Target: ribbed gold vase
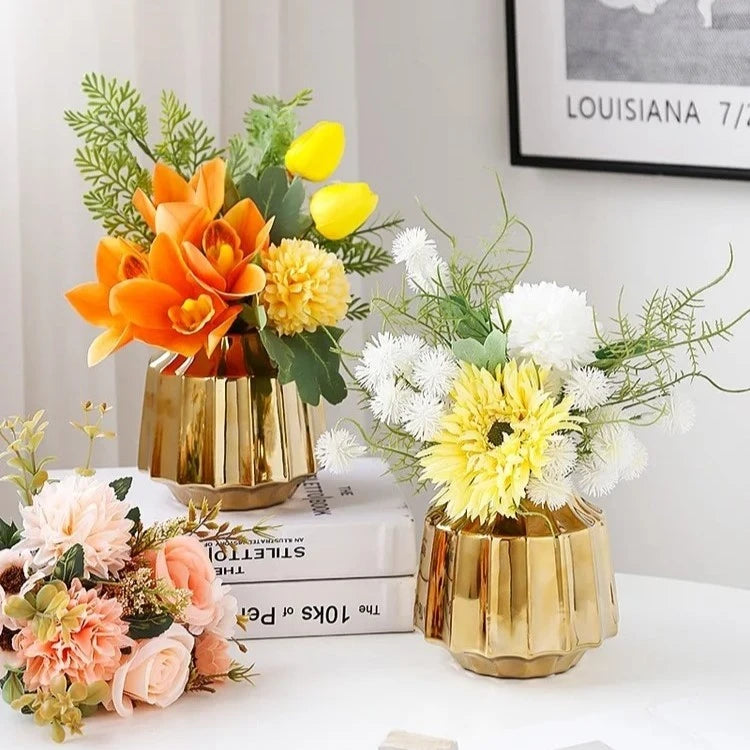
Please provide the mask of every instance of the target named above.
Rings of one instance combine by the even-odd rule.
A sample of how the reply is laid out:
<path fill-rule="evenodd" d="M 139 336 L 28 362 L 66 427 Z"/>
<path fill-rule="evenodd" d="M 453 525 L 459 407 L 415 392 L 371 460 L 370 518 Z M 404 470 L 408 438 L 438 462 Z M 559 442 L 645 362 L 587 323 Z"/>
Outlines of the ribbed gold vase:
<path fill-rule="evenodd" d="M 579 499 L 574 504 L 552 512 L 530 504 L 522 507 L 535 515 L 520 515 L 515 519 L 502 518 L 488 527 L 470 522 L 452 524 L 441 510 L 430 510 L 425 521 L 415 608 L 415 625 L 430 640 L 442 643 L 465 669 L 491 676 L 519 678 L 539 677 L 566 671 L 576 664 L 587 650 L 599 646 L 603 640 L 617 633 L 618 611 L 607 529 L 600 510 Z"/>
<path fill-rule="evenodd" d="M 206 497 L 212 504 L 221 501 L 225 510 L 253 509 L 270 506 L 288 499 L 300 483 L 317 470 L 313 445 L 324 428 L 323 406 L 314 407 L 301 402 L 294 383 L 282 385 L 257 333 L 225 336 L 210 358 L 202 351 L 193 358 L 167 353 L 152 359 L 147 372 L 142 415 L 138 465 L 154 478 L 165 481 L 179 500 L 200 502 Z"/>

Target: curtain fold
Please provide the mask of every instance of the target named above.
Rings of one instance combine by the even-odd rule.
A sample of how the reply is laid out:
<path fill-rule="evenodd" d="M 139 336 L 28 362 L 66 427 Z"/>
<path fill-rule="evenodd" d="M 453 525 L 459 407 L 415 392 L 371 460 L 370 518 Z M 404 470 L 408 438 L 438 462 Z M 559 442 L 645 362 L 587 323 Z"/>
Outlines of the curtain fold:
<path fill-rule="evenodd" d="M 73 466 L 81 461 L 84 439 L 72 431 L 67 422 L 77 417 L 80 400 L 108 401 L 116 406 L 111 424 L 119 436 L 97 446 L 98 465 L 133 465 L 136 456 L 143 378 L 150 351 L 140 344 L 131 345 L 91 370 L 86 367 L 86 350 L 96 331 L 76 316 L 63 297 L 66 289 L 94 277 L 94 249 L 103 232 L 85 210 L 81 199 L 85 186 L 72 162 L 77 140 L 63 121 L 63 110 L 83 107 L 80 79 L 91 70 L 132 81 L 142 92 L 153 116 L 151 132 L 158 133 L 158 104 L 161 88 L 174 89 L 222 140 L 242 128 L 242 115 L 253 91 L 288 96 L 305 87 L 314 87 L 316 100 L 302 115 L 304 126 L 324 117 L 343 121 L 347 127 L 348 149 L 337 179 L 358 178 L 357 126 L 352 0 L 321 0 L 315 4 L 294 0 L 110 0 L 104 4 L 95 0 L 0 2 L 0 127 L 3 251 L 0 255 L 0 292 L 3 303 L 2 364 L 0 379 L 0 414 L 28 413 L 44 407 L 51 422 L 44 450 L 58 457 L 57 466 Z M 12 495 L 7 486 L 0 486 L 0 511 Z M 356 330 L 352 338 L 355 350 L 361 335 Z"/>

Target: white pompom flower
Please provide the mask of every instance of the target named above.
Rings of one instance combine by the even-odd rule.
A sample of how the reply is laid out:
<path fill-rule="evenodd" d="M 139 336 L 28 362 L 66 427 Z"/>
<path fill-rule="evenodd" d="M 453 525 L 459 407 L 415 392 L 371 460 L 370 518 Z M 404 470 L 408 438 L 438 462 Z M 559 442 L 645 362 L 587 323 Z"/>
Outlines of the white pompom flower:
<path fill-rule="evenodd" d="M 658 422 L 669 435 L 685 434 L 690 431 L 696 422 L 696 410 L 694 402 L 681 389 L 673 388 L 661 401 L 659 405 L 664 414 Z"/>
<path fill-rule="evenodd" d="M 411 377 L 415 363 L 426 346 L 426 342 L 417 335 L 408 334 L 396 337 L 395 364 L 397 373 L 409 379 Z"/>
<path fill-rule="evenodd" d="M 351 431 L 340 427 L 334 427 L 321 434 L 316 443 L 315 454 L 323 469 L 333 474 L 342 474 L 347 470 L 353 460 L 363 455 L 366 451 L 365 446 L 361 445 Z"/>
<path fill-rule="evenodd" d="M 435 241 L 429 237 L 426 230 L 422 227 L 410 227 L 398 232 L 394 238 L 391 251 L 395 263 L 421 264 L 434 258 L 437 253 Z"/>
<path fill-rule="evenodd" d="M 441 258 L 436 256 L 427 260 L 406 264 L 406 276 L 408 285 L 412 291 L 419 292 L 434 293 L 442 286 L 444 288 L 449 277 L 449 268 L 446 262 Z"/>
<path fill-rule="evenodd" d="M 39 572 L 50 573 L 61 556 L 77 543 L 84 549 L 84 575 L 109 578 L 123 569 L 130 558 L 130 534 L 133 524 L 126 516 L 131 509 L 127 503 L 118 500 L 112 487 L 93 478 L 73 475 L 55 483 L 47 483 L 35 498 L 32 506 L 22 507 L 23 537 L 17 548 L 33 552 L 32 563 Z"/>
<path fill-rule="evenodd" d="M 636 437 L 632 435 L 631 445 L 629 453 L 621 468 L 621 478 L 626 481 L 631 481 L 640 477 L 648 466 L 648 452 L 646 446 Z"/>
<path fill-rule="evenodd" d="M 411 394 L 405 402 L 402 414 L 402 427 L 415 439 L 422 442 L 428 442 L 433 439 L 440 428 L 442 418 L 445 413 L 445 406 L 441 400 L 425 393 L 416 392 Z"/>
<path fill-rule="evenodd" d="M 605 404 L 615 391 L 616 385 L 605 373 L 595 367 L 585 367 L 572 369 L 567 375 L 564 386 L 564 392 L 572 401 L 573 408 L 585 411 Z"/>
<path fill-rule="evenodd" d="M 526 489 L 526 494 L 529 500 L 535 504 L 553 510 L 558 509 L 570 503 L 574 496 L 572 479 L 568 476 L 549 479 L 542 477 L 531 477 Z"/>
<path fill-rule="evenodd" d="M 384 381 L 392 379 L 398 374 L 399 366 L 399 356 L 400 346 L 397 338 L 388 332 L 381 332 L 372 337 L 370 341 L 365 344 L 359 362 L 355 368 L 354 375 L 356 379 L 370 394 Z"/>
<path fill-rule="evenodd" d="M 543 476 L 548 479 L 554 479 L 568 476 L 575 467 L 578 457 L 578 445 L 581 439 L 576 435 L 569 433 L 558 433 L 553 435 L 548 439 L 545 451 L 546 463 L 543 470 Z"/>
<path fill-rule="evenodd" d="M 370 409 L 375 418 L 387 425 L 400 424 L 403 418 L 405 404 L 413 392 L 403 381 L 387 380 L 380 383 L 376 388 L 369 402 Z"/>
<path fill-rule="evenodd" d="M 596 498 L 610 494 L 619 481 L 619 471 L 617 465 L 611 461 L 603 460 L 596 456 L 591 455 L 580 461 L 574 474 L 575 485 L 585 496 Z"/>
<path fill-rule="evenodd" d="M 415 386 L 427 394 L 441 399 L 448 394 L 451 389 L 454 380 L 460 371 L 455 355 L 446 347 L 438 346 L 436 347 L 426 347 L 419 355 L 414 365 L 413 374 L 413 382 Z"/>
<path fill-rule="evenodd" d="M 510 356 L 518 358 L 532 358 L 538 365 L 566 370 L 592 360 L 595 337 L 593 310 L 587 303 L 585 293 L 547 282 L 532 284 L 519 284 L 512 291 L 502 295 L 499 300 L 504 320 L 509 323 L 508 342 Z M 499 325 L 499 316 L 495 313 L 495 324 Z"/>

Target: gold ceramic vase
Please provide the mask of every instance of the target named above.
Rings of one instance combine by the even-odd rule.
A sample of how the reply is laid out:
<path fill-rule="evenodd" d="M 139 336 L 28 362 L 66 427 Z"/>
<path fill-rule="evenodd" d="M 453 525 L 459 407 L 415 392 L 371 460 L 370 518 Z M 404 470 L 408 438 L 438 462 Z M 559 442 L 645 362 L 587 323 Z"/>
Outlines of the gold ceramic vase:
<path fill-rule="evenodd" d="M 425 522 L 415 608 L 415 624 L 429 640 L 442 643 L 465 669 L 491 676 L 521 678 L 545 676 L 565 671 L 575 665 L 587 650 L 599 646 L 603 640 L 617 633 L 618 611 L 607 529 L 600 510 L 579 499 L 574 504 L 552 512 L 524 502 L 521 509 L 532 514 L 500 519 L 485 527 L 475 522 L 451 523 L 439 508 L 429 511 Z"/>
<path fill-rule="evenodd" d="M 154 478 L 165 481 L 179 500 L 200 502 L 206 497 L 212 504 L 221 501 L 225 510 L 253 509 L 270 506 L 288 499 L 300 483 L 317 470 L 313 447 L 324 426 L 323 406 L 308 406 L 301 401 L 294 383 L 283 385 L 256 332 L 226 336 L 209 359 L 203 351 L 192 358 L 165 352 L 151 361 L 147 373 L 142 415 L 138 465 Z"/>

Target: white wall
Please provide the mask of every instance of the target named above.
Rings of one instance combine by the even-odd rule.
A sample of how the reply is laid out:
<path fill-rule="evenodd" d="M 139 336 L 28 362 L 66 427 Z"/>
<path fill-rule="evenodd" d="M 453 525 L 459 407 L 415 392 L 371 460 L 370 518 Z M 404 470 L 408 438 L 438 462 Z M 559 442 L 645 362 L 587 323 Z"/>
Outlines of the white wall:
<path fill-rule="evenodd" d="M 527 278 L 551 278 L 586 289 L 603 317 L 611 311 L 618 288 L 624 283 L 634 305 L 656 285 L 697 283 L 722 265 L 729 239 L 737 251 L 736 274 L 715 304 L 727 313 L 749 303 L 750 257 L 750 188 L 742 183 L 509 168 L 503 4 L 497 0 L 315 0 L 233 0 L 181 3 L 75 0 L 65 4 L 34 0 L 23 4 L 21 43 L 12 51 L 13 73 L 1 65 L 24 106 L 1 121 L 2 135 L 12 134 L 9 158 L 21 168 L 2 182 L 4 209 L 20 214 L 24 223 L 5 235 L 22 250 L 19 262 L 5 256 L 10 304 L 15 306 L 11 278 L 23 278 L 23 310 L 33 324 L 25 329 L 25 346 L 8 326 L 0 338 L 12 361 L 14 377 L 4 376 L 0 405 L 18 411 L 49 405 L 58 421 L 69 417 L 80 397 L 116 398 L 121 412 L 119 462 L 133 463 L 144 349 L 119 353 L 122 362 L 91 374 L 85 368 L 85 344 L 92 333 L 70 313 L 59 295 L 67 285 L 88 277 L 97 232 L 80 206 L 77 179 L 70 160 L 74 140 L 60 122 L 61 108 L 77 104 L 77 80 L 89 68 L 134 78 L 153 101 L 160 87 L 173 87 L 226 135 L 235 129 L 251 91 L 291 93 L 306 85 L 316 89 L 316 103 L 305 119 L 339 118 L 348 126 L 349 146 L 341 177 L 367 179 L 380 194 L 382 211 L 400 209 L 411 223 L 419 220 L 415 194 L 471 248 L 490 235 L 499 214 L 493 171 L 501 172 L 513 209 L 533 227 L 538 251 Z M 684 438 L 647 437 L 653 465 L 642 480 L 621 486 L 605 504 L 612 530 L 616 566 L 621 570 L 698 579 L 750 587 L 750 554 L 744 541 L 750 513 L 743 470 L 749 435 L 750 396 L 724 397 L 698 385 L 698 428 Z M 749 324 L 735 342 L 711 360 L 710 371 L 726 383 L 750 384 Z M 33 229 L 33 206 L 53 177 L 64 181 L 55 193 L 53 223 Z M 63 426 L 50 434 L 52 449 L 68 463 L 76 456 Z M 48 33 L 40 38 L 34 19 L 43 16 Z M 421 512 L 425 498 L 413 503 Z"/>
<path fill-rule="evenodd" d="M 489 235 L 498 214 L 492 171 L 500 171 L 513 209 L 533 228 L 538 252 L 526 278 L 551 278 L 586 290 L 601 316 L 611 315 L 620 286 L 624 285 L 633 308 L 657 286 L 695 284 L 722 269 L 730 239 L 738 256 L 733 279 L 710 302 L 721 315 L 750 306 L 750 187 L 744 183 L 509 167 L 504 15 L 498 0 L 383 2 L 357 4 L 356 20 L 361 172 L 379 188 L 385 203 L 404 207 L 409 220 L 419 221 L 418 211 L 408 203 L 416 193 L 446 227 L 473 246 L 480 237 Z M 654 429 L 646 436 L 653 464 L 639 481 L 619 485 L 614 494 L 602 502 L 608 515 L 618 570 L 679 577 L 750 587 L 750 552 L 746 541 L 750 520 L 750 488 L 745 475 L 750 437 L 750 395 L 724 396 L 699 383 L 695 389 L 698 412 L 698 426 L 685 437 L 666 438 Z M 708 371 L 726 385 L 750 385 L 750 321 L 733 342 L 708 359 Z"/>

